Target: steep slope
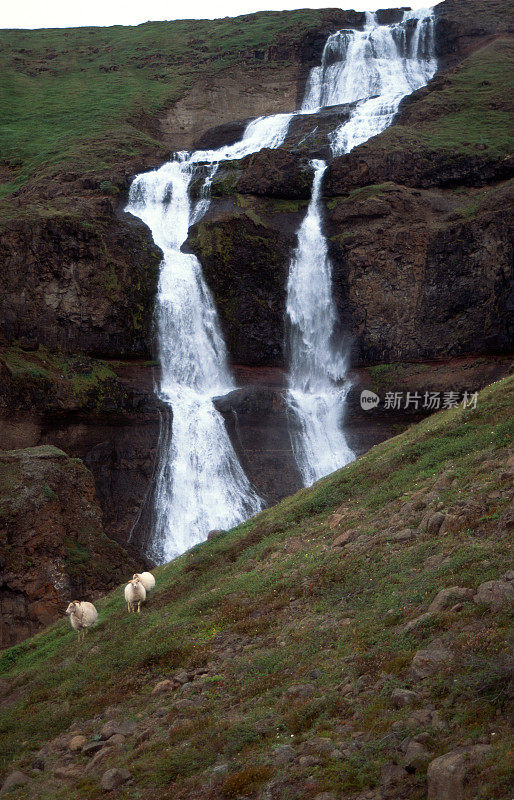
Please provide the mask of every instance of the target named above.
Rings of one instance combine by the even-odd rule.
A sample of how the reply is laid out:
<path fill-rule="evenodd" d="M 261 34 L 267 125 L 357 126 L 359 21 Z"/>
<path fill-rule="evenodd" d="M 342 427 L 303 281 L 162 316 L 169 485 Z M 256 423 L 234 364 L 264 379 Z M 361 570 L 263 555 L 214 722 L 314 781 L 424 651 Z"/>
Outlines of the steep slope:
<path fill-rule="evenodd" d="M 116 798 L 222 799 L 226 798 L 412 800 L 431 798 L 507 800 L 509 788 L 509 724 L 511 660 L 506 637 L 514 589 L 509 560 L 512 533 L 513 423 L 514 378 L 509 377 L 482 391 L 476 409 L 457 408 L 437 415 L 369 451 L 356 462 L 227 533 L 218 536 L 157 571 L 157 591 L 140 617 L 126 615 L 121 588 L 99 603 L 100 624 L 81 651 L 64 621 L 1 656 L 1 744 L 3 769 L 18 798 L 101 798 L 108 787 L 117 787 Z"/>

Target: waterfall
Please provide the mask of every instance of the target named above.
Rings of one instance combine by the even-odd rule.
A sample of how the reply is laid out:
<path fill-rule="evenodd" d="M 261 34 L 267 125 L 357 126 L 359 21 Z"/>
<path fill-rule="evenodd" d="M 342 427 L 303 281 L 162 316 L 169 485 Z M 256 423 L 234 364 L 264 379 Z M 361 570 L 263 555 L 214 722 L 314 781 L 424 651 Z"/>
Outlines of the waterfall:
<path fill-rule="evenodd" d="M 250 121 L 240 142 L 219 149 L 178 153 L 159 169 L 136 176 L 132 184 L 126 210 L 146 222 L 163 254 L 156 305 L 156 315 L 161 376 L 158 391 L 160 398 L 173 409 L 172 432 L 165 430 L 160 440 L 155 491 L 155 523 L 149 555 L 161 564 L 206 538 L 209 529 L 230 527 L 258 512 L 264 504 L 250 484 L 233 449 L 222 418 L 212 400 L 236 388 L 227 365 L 226 350 L 213 300 L 203 277 L 201 264 L 195 256 L 181 251 L 191 225 L 200 220 L 210 206 L 209 189 L 220 162 L 244 157 L 265 148 L 277 148 L 283 143 L 293 114 L 279 114 Z M 308 484 L 354 458 L 341 428 L 341 416 L 348 387 L 346 358 L 338 352 L 333 340 L 336 313 L 332 297 L 331 268 L 322 227 L 320 204 L 321 181 L 327 164 L 313 160 L 314 177 L 312 195 L 307 214 L 300 228 L 287 286 L 288 339 L 290 355 L 288 398 L 293 418 L 292 445 L 304 482 Z M 309 114 L 326 105 L 357 103 L 350 119 L 333 133 L 331 144 L 334 153 L 346 152 L 389 125 L 402 97 L 427 82 L 437 69 L 433 53 L 433 21 L 431 12 L 405 12 L 401 24 L 378 26 L 374 14 L 367 14 L 364 31 L 345 30 L 328 37 L 320 66 L 311 70 L 300 114 Z M 203 184 L 199 198 L 193 204 L 189 186 Z"/>
<path fill-rule="evenodd" d="M 288 382 L 289 405 L 293 415 L 291 434 L 293 450 L 304 484 L 308 485 L 352 460 L 354 456 L 347 443 L 341 427 L 341 410 L 349 385 L 345 380 L 348 364 L 332 342 L 336 317 L 336 312 L 332 295 L 331 267 L 327 251 L 327 243 L 321 229 L 320 192 L 322 178 L 327 166 L 323 160 L 313 160 L 314 176 L 311 200 L 305 217 L 298 232 L 298 244 L 292 259 L 287 286 L 287 305 L 290 363 Z"/>
<path fill-rule="evenodd" d="M 427 83 L 436 72 L 437 62 L 434 52 L 434 22 L 433 9 L 421 9 L 414 11 L 405 11 L 401 22 L 389 25 L 378 25 L 375 14 L 367 13 L 363 31 L 342 30 L 328 37 L 322 56 L 321 66 L 311 69 L 302 106 L 304 111 L 311 112 L 321 107 L 352 103 L 357 105 L 349 120 L 338 127 L 331 137 L 331 144 L 334 155 L 346 153 L 384 130 L 390 125 L 402 99 Z"/>
<path fill-rule="evenodd" d="M 342 426 L 345 399 L 350 386 L 347 377 L 348 357 L 340 353 L 333 341 L 336 316 L 332 295 L 331 267 L 327 252 L 327 242 L 323 235 L 320 202 L 321 181 L 327 164 L 313 160 L 314 176 L 310 204 L 298 232 L 298 243 L 291 262 L 287 287 L 287 316 L 289 349 L 288 404 L 291 414 L 291 441 L 298 466 L 306 486 L 355 458 L 348 444 Z M 328 37 L 322 56 L 321 65 L 312 69 L 308 79 L 302 109 L 303 113 L 313 113 L 321 107 L 357 103 L 349 119 L 335 130 L 330 139 L 333 155 L 346 153 L 384 130 L 390 125 L 403 97 L 426 84 L 435 73 L 437 64 L 434 54 L 434 25 L 432 9 L 405 12 L 400 24 L 378 25 L 375 14 L 367 13 L 363 31 L 342 30 Z"/>
<path fill-rule="evenodd" d="M 241 141 L 221 149 L 181 153 L 157 170 L 136 176 L 131 186 L 127 211 L 143 220 L 151 230 L 153 239 L 163 252 L 156 304 L 156 315 L 161 376 L 158 390 L 160 398 L 173 409 L 172 435 L 162 437 L 156 476 L 155 499 L 155 526 L 149 546 L 149 555 L 159 563 L 166 562 L 206 538 L 208 531 L 214 528 L 229 528 L 261 510 L 263 503 L 251 486 L 235 454 L 221 415 L 213 405 L 213 398 L 231 392 L 235 386 L 227 365 L 227 354 L 213 300 L 203 277 L 201 265 L 196 256 L 181 251 L 190 226 L 204 215 L 209 205 L 209 187 L 220 161 L 244 157 L 265 147 L 278 147 L 285 138 L 291 115 L 282 114 L 254 120 L 248 125 Z M 192 204 L 189 190 L 192 178 L 202 176 L 203 190 L 196 204 Z"/>

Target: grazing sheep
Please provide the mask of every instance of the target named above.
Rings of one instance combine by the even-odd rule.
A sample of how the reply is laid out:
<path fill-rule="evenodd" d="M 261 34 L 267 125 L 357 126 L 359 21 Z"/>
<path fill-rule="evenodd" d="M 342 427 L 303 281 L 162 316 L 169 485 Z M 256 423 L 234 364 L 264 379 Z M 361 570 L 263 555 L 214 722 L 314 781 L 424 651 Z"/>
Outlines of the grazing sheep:
<path fill-rule="evenodd" d="M 133 575 L 133 579 L 139 578 L 145 589 L 148 594 L 155 586 L 156 581 L 153 575 L 149 572 L 144 572 L 139 574 L 137 573 Z"/>
<path fill-rule="evenodd" d="M 65 613 L 69 616 L 71 627 L 78 632 L 78 637 L 79 641 L 83 640 L 88 629 L 96 623 L 98 619 L 98 612 L 92 603 L 84 601 L 71 601 Z"/>
<path fill-rule="evenodd" d="M 124 592 L 127 603 L 129 613 L 134 612 L 135 614 L 135 607 L 137 604 L 137 612 L 140 613 L 141 603 L 146 601 L 146 591 L 144 586 L 138 577 L 134 577 L 126 586 Z"/>

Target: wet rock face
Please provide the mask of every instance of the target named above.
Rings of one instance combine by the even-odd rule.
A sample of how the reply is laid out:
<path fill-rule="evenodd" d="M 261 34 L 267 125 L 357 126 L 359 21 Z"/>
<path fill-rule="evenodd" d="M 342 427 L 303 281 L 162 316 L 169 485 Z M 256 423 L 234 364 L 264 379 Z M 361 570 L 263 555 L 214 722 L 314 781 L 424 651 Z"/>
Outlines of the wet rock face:
<path fill-rule="evenodd" d="M 13 451 L 0 451 L 0 646 L 5 647 L 21 641 L 60 617 L 70 599 L 91 599 L 115 586 L 139 565 L 126 552 L 104 535 L 100 508 L 97 502 L 91 474 L 78 459 L 72 459 L 55 447 L 44 446 Z"/>
<path fill-rule="evenodd" d="M 107 200 L 105 207 L 91 205 L 78 211 L 77 216 L 65 215 L 47 219 L 27 220 L 21 219 L 4 223 L 0 240 L 0 260 L 3 265 L 3 284 L 0 296 L 0 334 L 7 343 L 19 340 L 69 352 L 79 352 L 110 357 L 148 355 L 152 348 L 152 310 L 161 253 L 153 244 L 145 226 L 128 215 L 117 219 Z"/>
<path fill-rule="evenodd" d="M 250 481 L 267 505 L 272 505 L 301 488 L 302 482 L 293 454 L 289 429 L 291 422 L 289 418 L 285 397 L 285 387 L 273 385 L 273 381 L 284 377 L 277 374 L 259 374 L 259 370 L 235 370 L 238 378 L 254 383 L 215 400 L 216 408 L 222 413 L 228 431 L 241 464 Z"/>
<path fill-rule="evenodd" d="M 333 271 L 333 286 L 341 330 L 352 343 L 352 363 L 359 366 L 383 362 L 431 359 L 481 352 L 507 352 L 513 337 L 509 309 L 512 302 L 512 225 L 504 210 L 512 201 L 512 187 L 500 185 L 484 195 L 413 189 L 389 182 L 372 185 L 350 195 L 325 201 L 325 225 Z M 191 230 L 187 245 L 198 255 L 217 306 L 232 362 L 250 365 L 283 366 L 284 359 L 286 283 L 298 228 L 306 212 L 307 198 L 292 200 L 247 194 L 213 202 L 207 216 Z M 250 180 L 245 170 L 239 184 Z M 273 159 L 269 150 L 262 159 Z M 251 180 L 260 180 L 254 169 Z"/>

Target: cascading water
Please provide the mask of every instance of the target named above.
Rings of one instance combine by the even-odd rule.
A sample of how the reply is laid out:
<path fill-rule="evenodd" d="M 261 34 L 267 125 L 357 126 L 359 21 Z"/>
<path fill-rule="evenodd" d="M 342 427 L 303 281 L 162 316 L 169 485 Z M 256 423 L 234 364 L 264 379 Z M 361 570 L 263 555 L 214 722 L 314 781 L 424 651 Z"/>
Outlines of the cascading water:
<path fill-rule="evenodd" d="M 311 70 L 303 104 L 303 111 L 313 111 L 321 107 L 352 103 L 358 103 L 349 120 L 334 132 L 331 143 L 334 154 L 346 153 L 384 130 L 390 125 L 402 99 L 428 82 L 436 72 L 437 62 L 434 53 L 434 24 L 433 9 L 422 9 L 415 11 L 405 11 L 401 22 L 389 25 L 378 25 L 375 14 L 366 13 L 366 25 L 362 31 L 342 30 L 329 37 L 324 48 L 321 65 Z"/>
<path fill-rule="evenodd" d="M 155 525 L 149 553 L 158 562 L 169 560 L 203 539 L 211 528 L 229 527 L 259 511 L 263 505 L 241 468 L 213 399 L 235 388 L 227 366 L 226 351 L 214 305 L 197 257 L 181 252 L 190 226 L 204 215 L 209 205 L 209 187 L 220 162 L 243 157 L 265 148 L 278 148 L 285 139 L 292 114 L 281 114 L 250 121 L 240 142 L 219 149 L 178 154 L 160 169 L 135 177 L 126 210 L 141 218 L 151 229 L 154 240 L 163 252 L 156 310 L 161 371 L 159 395 L 173 410 L 172 436 L 166 431 L 161 438 L 155 493 Z M 353 458 L 341 428 L 341 412 L 348 385 L 345 379 L 347 363 L 332 343 L 336 316 L 332 298 L 330 264 L 322 231 L 319 199 L 325 163 L 315 160 L 312 198 L 301 228 L 288 282 L 289 343 L 290 347 L 289 402 L 297 423 L 292 445 L 306 485 Z M 367 14 L 364 31 L 340 31 L 327 39 L 321 66 L 311 71 L 301 112 L 308 115 L 323 106 L 357 102 L 350 119 L 332 135 L 333 153 L 346 152 L 389 125 L 402 97 L 423 85 L 434 73 L 432 12 L 407 12 L 399 25 L 378 26 L 373 15 Z M 192 205 L 189 189 L 192 181 L 203 177 L 203 191 L 199 200 Z"/>
<path fill-rule="evenodd" d="M 163 252 L 156 308 L 161 375 L 159 394 L 162 400 L 170 405 L 173 413 L 172 434 L 162 438 L 157 469 L 155 495 L 155 526 L 150 544 L 150 556 L 160 563 L 167 561 L 204 539 L 210 529 L 230 527 L 258 512 L 264 504 L 252 488 L 235 454 L 222 418 L 211 398 L 231 392 L 235 387 L 226 363 L 226 351 L 213 301 L 203 277 L 200 263 L 194 255 L 182 252 L 181 248 L 187 237 L 190 225 L 203 216 L 209 205 L 208 189 L 220 161 L 242 157 L 266 147 L 278 147 L 285 138 L 291 115 L 282 114 L 252 121 L 247 127 L 241 141 L 219 150 L 177 154 L 175 159 L 157 170 L 137 176 L 132 183 L 127 210 L 144 221 L 151 229 L 154 240 Z M 202 175 L 204 191 L 195 206 L 191 203 L 189 191 L 191 179 Z"/>
<path fill-rule="evenodd" d="M 292 259 L 287 288 L 287 305 L 290 357 L 288 404 L 293 416 L 291 437 L 294 454 L 305 485 L 310 485 L 321 477 L 354 459 L 342 428 L 344 403 L 349 387 L 347 377 L 347 359 L 334 347 L 333 338 L 336 315 L 332 297 L 331 268 L 327 253 L 327 245 L 322 229 L 319 202 L 322 177 L 327 165 L 322 161 L 313 161 L 314 176 L 311 200 L 304 220 L 298 232 L 298 244 Z M 334 154 L 346 153 L 384 130 L 390 125 L 403 97 L 426 84 L 435 72 L 433 11 L 429 10 L 405 11 L 401 23 L 385 26 L 377 24 L 375 15 L 367 13 L 364 31 L 342 30 L 329 37 L 324 48 L 321 66 L 312 69 L 308 80 L 302 110 L 311 114 L 321 107 L 357 103 L 349 119 L 332 134 L 331 145 Z"/>
<path fill-rule="evenodd" d="M 293 257 L 288 277 L 286 310 L 289 322 L 290 369 L 288 379 L 289 406 L 294 416 L 291 428 L 291 436 L 294 455 L 305 485 L 310 485 L 315 481 L 352 460 L 354 455 L 347 443 L 341 427 L 341 409 L 349 386 L 345 379 L 347 368 L 346 360 L 332 343 L 336 314 L 332 293 L 331 266 L 328 257 L 326 240 L 322 232 L 319 200 L 322 178 L 327 166 L 323 160 L 313 160 L 314 173 L 312 194 L 307 213 L 298 232 L 298 245 Z"/>

